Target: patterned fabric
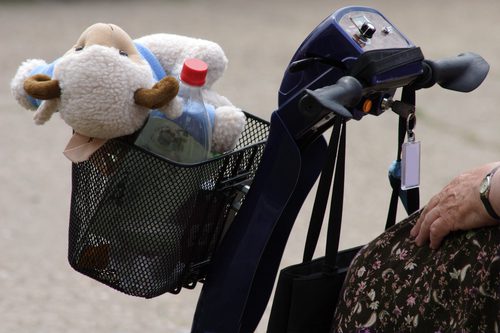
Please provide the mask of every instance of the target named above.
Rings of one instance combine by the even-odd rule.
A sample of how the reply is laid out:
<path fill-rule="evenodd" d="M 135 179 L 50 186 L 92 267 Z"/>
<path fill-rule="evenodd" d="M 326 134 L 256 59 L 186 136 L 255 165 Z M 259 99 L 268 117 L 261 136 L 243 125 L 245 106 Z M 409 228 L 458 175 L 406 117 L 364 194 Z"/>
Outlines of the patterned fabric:
<path fill-rule="evenodd" d="M 434 333 L 455 332 L 482 332 L 491 333 L 500 331 L 500 226 L 468 231 L 455 232 L 444 240 L 439 250 L 432 250 L 427 246 L 417 247 L 409 234 L 419 214 L 418 212 L 389 229 L 361 250 L 353 261 L 347 275 L 334 318 L 334 325 L 332 332 L 344 333 L 361 332 L 365 333 L 416 332 Z"/>

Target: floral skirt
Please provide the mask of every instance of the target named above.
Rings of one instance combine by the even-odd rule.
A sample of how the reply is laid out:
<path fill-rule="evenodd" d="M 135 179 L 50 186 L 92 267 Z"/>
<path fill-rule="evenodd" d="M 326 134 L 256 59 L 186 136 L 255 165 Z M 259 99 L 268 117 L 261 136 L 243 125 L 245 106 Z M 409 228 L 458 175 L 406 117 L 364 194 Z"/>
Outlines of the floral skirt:
<path fill-rule="evenodd" d="M 389 229 L 362 249 L 353 261 L 346 277 L 334 318 L 332 332 L 346 333 L 357 332 L 376 332 L 380 333 L 403 332 L 443 333 L 448 332 L 481 332 L 490 333 L 500 332 L 500 227 L 491 227 L 471 231 L 455 232 L 448 236 L 437 250 L 432 250 L 427 246 L 417 247 L 409 234 L 419 215 L 418 212 Z"/>

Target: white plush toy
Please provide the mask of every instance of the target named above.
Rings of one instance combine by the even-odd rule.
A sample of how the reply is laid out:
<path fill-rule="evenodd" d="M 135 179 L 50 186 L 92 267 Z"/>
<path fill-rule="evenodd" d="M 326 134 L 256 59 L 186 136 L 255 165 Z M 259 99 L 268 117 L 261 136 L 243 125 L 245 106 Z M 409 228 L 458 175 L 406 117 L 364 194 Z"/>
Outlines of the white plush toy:
<path fill-rule="evenodd" d="M 155 34 L 132 40 L 126 32 L 116 25 L 97 23 L 86 29 L 73 47 L 60 58 L 49 64 L 42 60 L 32 59 L 25 61 L 19 68 L 11 83 L 12 93 L 21 106 L 30 110 L 35 110 L 34 119 L 36 124 L 42 124 L 49 120 L 52 114 L 58 111 L 65 122 L 80 136 L 105 140 L 133 133 L 143 125 L 151 109 L 158 109 L 170 118 L 177 118 L 182 112 L 182 103 L 180 98 L 176 97 L 178 90 L 178 78 L 185 58 L 199 58 L 208 64 L 208 73 L 202 92 L 205 102 L 215 107 L 215 113 L 212 137 L 212 151 L 220 153 L 233 149 L 245 125 L 246 120 L 242 111 L 234 106 L 229 100 L 212 90 L 212 85 L 223 75 L 228 61 L 222 49 L 214 42 L 182 36 L 167 34 Z"/>

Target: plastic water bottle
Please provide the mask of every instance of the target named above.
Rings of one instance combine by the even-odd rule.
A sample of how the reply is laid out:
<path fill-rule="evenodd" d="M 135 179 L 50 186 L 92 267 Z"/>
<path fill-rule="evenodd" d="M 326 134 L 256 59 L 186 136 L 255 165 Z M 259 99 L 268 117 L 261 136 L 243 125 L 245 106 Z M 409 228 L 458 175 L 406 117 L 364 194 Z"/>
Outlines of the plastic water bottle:
<path fill-rule="evenodd" d="M 158 111 L 151 112 L 149 119 L 135 143 L 145 149 L 174 161 L 184 163 L 195 163 L 205 161 L 211 156 L 212 127 L 214 111 L 213 106 L 204 104 L 201 92 L 201 88 L 205 83 L 208 67 L 206 63 L 198 59 L 185 59 L 180 76 L 179 95 L 182 99 L 183 109 L 182 115 L 175 119 L 169 119 L 162 113 Z"/>
<path fill-rule="evenodd" d="M 212 127 L 209 113 L 202 97 L 201 88 L 205 83 L 208 67 L 206 63 L 198 59 L 186 59 L 183 66 L 180 77 L 179 95 L 183 100 L 183 114 L 174 121 L 185 129 L 189 133 L 190 133 L 203 148 L 203 153 L 197 151 L 195 145 L 188 145 L 188 150 L 194 160 L 199 156 L 203 158 L 201 160 L 207 159 L 211 150 L 212 132 Z"/>

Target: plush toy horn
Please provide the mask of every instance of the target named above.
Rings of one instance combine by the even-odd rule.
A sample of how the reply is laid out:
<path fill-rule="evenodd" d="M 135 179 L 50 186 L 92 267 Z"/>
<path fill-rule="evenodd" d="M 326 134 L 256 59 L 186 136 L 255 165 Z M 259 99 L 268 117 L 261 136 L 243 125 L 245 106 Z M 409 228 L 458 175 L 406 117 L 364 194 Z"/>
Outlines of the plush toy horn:
<path fill-rule="evenodd" d="M 27 94 L 34 98 L 42 100 L 47 100 L 57 98 L 61 96 L 61 90 L 59 86 L 59 82 L 50 78 L 49 76 L 42 74 L 37 74 L 25 79 L 23 87 Z"/>
<path fill-rule="evenodd" d="M 164 106 L 172 100 L 177 94 L 179 89 L 179 85 L 177 80 L 173 77 L 166 77 L 156 83 L 151 89 L 141 88 L 135 91 L 134 96 L 135 103 L 142 106 L 146 107 L 150 109 L 156 109 L 160 108 Z"/>

